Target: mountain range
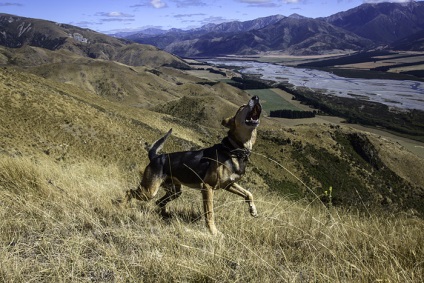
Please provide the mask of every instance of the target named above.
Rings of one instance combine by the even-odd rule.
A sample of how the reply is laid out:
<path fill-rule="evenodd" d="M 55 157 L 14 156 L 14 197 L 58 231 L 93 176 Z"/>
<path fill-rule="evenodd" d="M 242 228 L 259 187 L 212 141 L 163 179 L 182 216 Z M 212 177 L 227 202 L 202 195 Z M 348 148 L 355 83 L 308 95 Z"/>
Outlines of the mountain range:
<path fill-rule="evenodd" d="M 173 54 L 186 57 L 198 57 L 237 54 L 242 55 L 273 51 L 277 51 L 295 55 L 310 55 L 341 51 L 360 51 L 388 45 L 424 30 L 424 2 L 410 2 L 406 3 L 393 3 L 363 4 L 355 8 L 323 18 L 307 18 L 296 14 L 286 17 L 281 15 L 277 15 L 244 22 L 235 21 L 218 24 L 209 24 L 197 29 L 185 30 L 172 29 L 168 31 L 157 30 L 135 33 L 124 36 L 126 39 L 145 44 L 150 44 Z M 416 48 L 416 44 L 411 44 L 412 48 Z"/>
<path fill-rule="evenodd" d="M 196 29 L 186 30 L 174 29 L 166 30 L 150 29 L 135 33 L 122 33 L 109 36 L 87 29 L 43 20 L 26 18 L 7 14 L 0 14 L 0 44 L 6 48 L 29 47 L 34 48 L 39 47 L 50 50 L 58 50 L 96 59 L 110 60 L 133 66 L 171 66 L 188 70 L 188 65 L 178 57 L 210 57 L 222 55 L 249 55 L 267 52 L 278 52 L 295 55 L 310 55 L 369 50 L 375 48 L 384 48 L 402 50 L 423 50 L 422 33 L 424 29 L 424 2 L 409 2 L 407 3 L 393 3 L 363 4 L 355 8 L 323 18 L 309 18 L 296 14 L 288 16 L 276 15 L 243 22 L 236 21 L 217 24 L 208 24 Z M 43 62 L 50 59 L 38 58 Z"/>
<path fill-rule="evenodd" d="M 28 49 L 32 49 L 32 53 L 37 53 L 36 56 L 31 56 L 33 62 L 37 56 L 41 64 L 53 58 L 52 56 L 43 56 L 43 52 L 38 52 L 37 48 L 65 53 L 72 54 L 88 58 L 108 60 L 114 61 L 133 66 L 150 66 L 154 67 L 166 65 L 181 68 L 188 68 L 188 65 L 180 59 L 153 46 L 138 44 L 122 39 L 112 37 L 87 29 L 80 28 L 75 26 L 57 23 L 39 19 L 34 19 L 5 14 L 0 14 L 0 45 L 9 48 L 16 48 L 23 47 Z M 61 60 L 66 60 L 70 56 L 64 55 Z M 54 57 L 59 57 L 58 52 Z"/>

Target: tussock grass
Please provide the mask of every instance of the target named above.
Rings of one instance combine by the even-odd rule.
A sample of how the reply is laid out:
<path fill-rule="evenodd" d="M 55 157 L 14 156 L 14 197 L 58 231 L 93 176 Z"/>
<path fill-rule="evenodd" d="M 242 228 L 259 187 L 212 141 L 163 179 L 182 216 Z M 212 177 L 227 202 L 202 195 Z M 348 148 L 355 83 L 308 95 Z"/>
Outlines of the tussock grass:
<path fill-rule="evenodd" d="M 0 280 L 4 282 L 90 282 L 258 282 L 369 282 L 373 281 L 396 282 L 421 282 L 424 270 L 424 227 L 422 219 L 357 214 L 334 207 L 329 211 L 322 205 L 315 205 L 304 200 L 294 201 L 286 199 L 268 190 L 253 189 L 260 214 L 260 218 L 251 218 L 243 201 L 224 191 L 216 191 L 215 208 L 218 228 L 223 233 L 216 237 L 211 236 L 204 227 L 200 193 L 187 188 L 180 199 L 170 203 L 168 210 L 171 216 L 165 220 L 159 216 L 153 203 L 132 202 L 128 204 L 115 205 L 113 201 L 123 196 L 123 191 L 137 183 L 137 176 L 130 176 L 114 163 L 106 165 L 90 160 L 74 164 L 59 163 L 48 157 L 31 158 L 2 156 L 0 160 L 0 243 Z"/>
<path fill-rule="evenodd" d="M 342 164 L 339 160 L 348 160 L 353 172 L 363 173 L 367 166 L 336 134 L 337 129 L 317 125 L 283 129 L 281 125 L 264 118 L 255 151 L 241 185 L 252 190 L 261 217 L 251 218 L 244 200 L 223 190 L 215 193 L 216 223 L 222 234 L 216 237 L 210 235 L 204 225 L 201 197 L 198 191 L 185 189 L 181 198 L 170 203 L 168 209 L 169 217 L 161 217 L 153 203 L 133 202 L 118 205 L 116 201 L 124 196 L 124 191 L 137 185 L 140 177 L 137 171 L 147 163 L 145 147 L 172 127 L 175 133 L 165 146 L 166 152 L 213 144 L 222 138 L 223 130 L 207 127 L 221 119 L 218 109 L 222 103 L 215 103 L 216 111 L 207 111 L 202 126 L 193 126 L 194 122 L 140 108 L 136 108 L 86 92 L 72 85 L 58 83 L 12 69 L 0 69 L 0 270 L 0 282 L 324 282 L 420 282 L 423 276 L 424 240 L 423 218 L 414 217 L 413 213 L 388 212 L 383 215 L 368 207 L 356 210 L 322 205 L 317 187 L 327 190 L 321 183 L 323 174 L 318 174 L 318 168 L 328 176 L 329 167 L 339 170 L 330 173 L 340 179 L 352 172 L 333 165 Z M 417 187 L 406 186 L 404 191 L 396 191 L 392 200 L 405 199 L 403 192 L 416 192 L 419 201 L 422 178 L 416 174 L 405 173 L 412 168 L 421 168 L 422 160 L 418 161 L 397 148 L 376 138 L 378 152 L 392 170 L 401 167 L 398 171 Z M 235 109 L 249 97 L 221 83 L 207 88 L 227 101 L 227 106 Z M 205 94 L 200 86 L 175 84 L 175 89 L 182 89 L 197 97 Z M 349 195 L 345 185 L 330 181 L 334 188 L 332 201 L 336 201 L 337 194 Z M 379 176 L 372 168 L 360 176 Z M 308 190 L 306 185 L 314 192 L 309 199 L 304 198 Z M 295 200 L 285 197 L 289 193 L 297 196 Z M 368 195 L 372 196 L 372 186 L 367 185 Z M 317 179 L 312 179 L 309 172 L 316 173 Z M 369 184 L 369 179 L 361 178 L 362 183 Z M 315 157 L 324 150 L 328 154 Z M 360 165 L 353 168 L 353 161 Z M 269 156 L 278 163 L 270 162 Z"/>

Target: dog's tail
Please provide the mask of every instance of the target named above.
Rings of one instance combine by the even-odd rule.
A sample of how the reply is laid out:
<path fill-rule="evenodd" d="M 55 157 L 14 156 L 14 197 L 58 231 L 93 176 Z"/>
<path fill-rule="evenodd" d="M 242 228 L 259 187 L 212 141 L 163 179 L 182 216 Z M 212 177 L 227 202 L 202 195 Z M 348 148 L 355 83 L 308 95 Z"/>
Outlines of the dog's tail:
<path fill-rule="evenodd" d="M 168 137 L 172 132 L 172 127 L 167 133 L 166 135 L 154 142 L 149 150 L 148 154 L 149 160 L 151 160 L 157 156 L 158 156 L 157 152 L 161 150 L 165 142 Z"/>

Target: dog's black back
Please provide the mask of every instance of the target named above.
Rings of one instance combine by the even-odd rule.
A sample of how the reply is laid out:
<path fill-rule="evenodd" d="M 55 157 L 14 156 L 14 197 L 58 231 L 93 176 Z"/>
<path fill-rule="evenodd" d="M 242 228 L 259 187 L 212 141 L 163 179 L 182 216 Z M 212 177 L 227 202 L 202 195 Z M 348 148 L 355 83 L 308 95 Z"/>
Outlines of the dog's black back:
<path fill-rule="evenodd" d="M 150 163 L 153 168 L 162 170 L 162 174 L 169 179 L 178 180 L 179 182 L 188 186 L 196 186 L 204 181 L 208 173 L 214 170 L 220 165 L 224 164 L 237 175 L 244 175 L 248 159 L 246 154 L 230 148 L 221 143 L 208 148 L 195 151 L 176 152 L 158 155 L 152 158 Z"/>

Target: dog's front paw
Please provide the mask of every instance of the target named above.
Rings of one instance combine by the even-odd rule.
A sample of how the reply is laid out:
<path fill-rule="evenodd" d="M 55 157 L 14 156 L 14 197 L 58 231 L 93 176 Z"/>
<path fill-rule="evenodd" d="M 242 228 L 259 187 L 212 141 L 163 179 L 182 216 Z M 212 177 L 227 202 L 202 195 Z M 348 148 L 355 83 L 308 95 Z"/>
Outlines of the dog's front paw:
<path fill-rule="evenodd" d="M 210 228 L 209 230 L 212 235 L 214 236 L 218 235 L 219 231 L 218 232 L 217 228 Z"/>
<path fill-rule="evenodd" d="M 210 233 L 214 236 L 216 236 L 219 232 L 215 225 L 216 224 L 213 224 L 207 223 L 207 227 Z"/>
<path fill-rule="evenodd" d="M 256 207 L 254 206 L 250 206 L 249 211 L 251 215 L 251 216 L 256 217 L 258 217 L 258 213 Z"/>

